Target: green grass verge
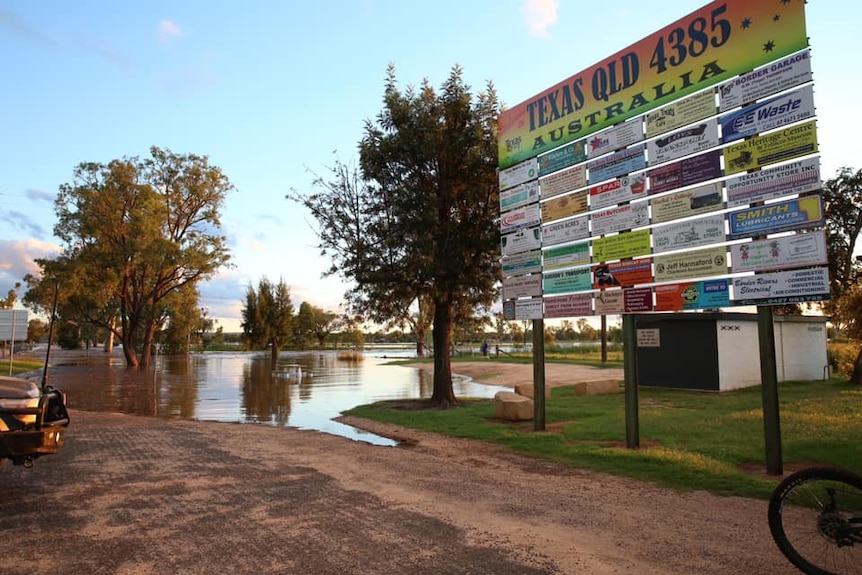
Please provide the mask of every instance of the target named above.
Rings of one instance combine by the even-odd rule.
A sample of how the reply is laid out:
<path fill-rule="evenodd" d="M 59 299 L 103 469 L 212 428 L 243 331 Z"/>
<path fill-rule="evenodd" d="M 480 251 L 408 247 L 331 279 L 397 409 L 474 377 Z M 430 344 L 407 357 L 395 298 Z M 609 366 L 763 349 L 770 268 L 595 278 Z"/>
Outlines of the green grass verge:
<path fill-rule="evenodd" d="M 573 387 L 553 388 L 551 399 L 546 402 L 546 432 L 534 432 L 532 422 L 512 423 L 495 420 L 493 400 L 469 400 L 454 409 L 401 410 L 398 402 L 384 402 L 356 407 L 346 414 L 452 436 L 475 439 L 507 446 L 515 451 L 577 467 L 650 481 L 682 490 L 705 490 L 720 494 L 767 498 L 779 479 L 765 476 L 766 463 L 760 387 L 719 394 L 650 388 L 639 389 L 640 450 L 625 448 L 625 408 L 623 395 L 575 396 Z M 783 382 L 779 387 L 783 461 L 786 469 L 816 464 L 835 465 L 862 472 L 862 389 L 849 386 L 844 379 L 835 378 L 826 382 Z"/>
<path fill-rule="evenodd" d="M 13 376 L 23 373 L 43 368 L 44 364 L 42 361 L 13 359 L 11 362 L 11 371 Z M 10 375 L 10 362 L 8 358 L 7 359 L 0 361 L 0 375 Z"/>

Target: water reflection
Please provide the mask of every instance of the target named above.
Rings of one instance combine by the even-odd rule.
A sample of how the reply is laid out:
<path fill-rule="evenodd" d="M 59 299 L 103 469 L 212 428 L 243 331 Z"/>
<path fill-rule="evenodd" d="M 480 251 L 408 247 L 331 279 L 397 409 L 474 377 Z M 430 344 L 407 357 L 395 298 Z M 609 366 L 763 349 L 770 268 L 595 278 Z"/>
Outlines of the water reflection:
<path fill-rule="evenodd" d="M 283 353 L 274 367 L 268 354 L 236 353 L 208 353 L 185 356 L 164 356 L 156 358 L 154 369 L 147 371 L 127 369 L 120 358 L 93 352 L 85 356 L 62 358 L 51 362 L 51 383 L 67 392 L 71 408 L 93 411 L 107 411 L 174 418 L 291 426 L 322 431 L 381 445 L 394 445 L 391 440 L 333 421 L 341 412 L 356 406 L 381 400 L 430 397 L 433 387 L 432 379 L 426 371 L 387 364 L 394 354 L 388 350 L 386 359 L 369 352 L 363 361 L 341 359 L 333 352 Z M 454 383 L 456 397 L 491 397 L 502 388 L 477 384 L 465 378 L 456 377 Z"/>

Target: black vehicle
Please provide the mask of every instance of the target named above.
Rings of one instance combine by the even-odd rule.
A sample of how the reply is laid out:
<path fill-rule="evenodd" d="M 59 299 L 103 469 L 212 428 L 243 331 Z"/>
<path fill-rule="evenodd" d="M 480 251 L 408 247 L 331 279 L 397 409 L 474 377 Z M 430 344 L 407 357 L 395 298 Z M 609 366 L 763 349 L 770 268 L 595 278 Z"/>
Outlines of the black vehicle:
<path fill-rule="evenodd" d="M 35 460 L 43 455 L 56 453 L 63 444 L 65 432 L 69 422 L 65 393 L 50 386 L 41 386 L 28 380 L 16 377 L 0 376 L 0 465 L 7 458 L 14 464 L 30 468 Z"/>

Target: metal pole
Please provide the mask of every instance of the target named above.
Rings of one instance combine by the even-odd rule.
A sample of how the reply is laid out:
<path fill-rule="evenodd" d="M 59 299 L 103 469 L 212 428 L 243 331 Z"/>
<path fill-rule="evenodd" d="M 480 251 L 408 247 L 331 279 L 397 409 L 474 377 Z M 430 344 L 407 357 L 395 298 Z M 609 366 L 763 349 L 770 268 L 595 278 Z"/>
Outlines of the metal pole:
<path fill-rule="evenodd" d="M 639 425 L 638 396 L 636 338 L 636 321 L 634 316 L 630 314 L 622 315 L 623 323 L 624 357 L 625 399 L 626 447 L 632 449 L 639 449 Z"/>
<path fill-rule="evenodd" d="M 545 431 L 545 364 L 544 341 L 544 323 L 543 319 L 533 319 L 533 370 L 534 392 L 533 396 L 534 404 L 534 431 Z"/>
<path fill-rule="evenodd" d="M 780 424 L 775 342 L 773 318 L 773 308 L 769 306 L 758 306 L 757 311 L 760 360 L 762 397 L 767 473 L 771 475 L 783 475 L 783 466 Z"/>

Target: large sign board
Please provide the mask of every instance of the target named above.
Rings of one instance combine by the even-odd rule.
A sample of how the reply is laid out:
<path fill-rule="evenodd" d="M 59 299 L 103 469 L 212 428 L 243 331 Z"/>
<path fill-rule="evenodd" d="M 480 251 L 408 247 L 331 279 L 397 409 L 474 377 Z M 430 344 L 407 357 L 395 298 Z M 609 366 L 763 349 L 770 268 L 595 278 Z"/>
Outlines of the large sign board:
<path fill-rule="evenodd" d="M 769 305 L 828 298 L 819 270 L 825 270 L 824 208 L 821 196 L 814 100 L 803 0 L 752 2 L 748 0 L 717 0 L 578 74 L 501 113 L 498 144 L 501 179 L 501 233 L 504 238 L 503 287 L 507 316 L 571 317 L 581 315 L 690 310 L 741 305 Z"/>
<path fill-rule="evenodd" d="M 630 46 L 501 113 L 498 122 L 498 155 L 501 168 L 505 168 L 654 109 L 806 48 L 807 44 L 804 3 L 799 1 L 773 2 L 742 0 L 716 0 Z"/>

